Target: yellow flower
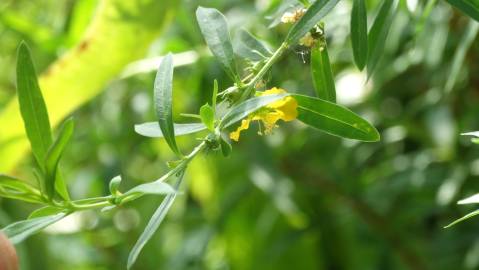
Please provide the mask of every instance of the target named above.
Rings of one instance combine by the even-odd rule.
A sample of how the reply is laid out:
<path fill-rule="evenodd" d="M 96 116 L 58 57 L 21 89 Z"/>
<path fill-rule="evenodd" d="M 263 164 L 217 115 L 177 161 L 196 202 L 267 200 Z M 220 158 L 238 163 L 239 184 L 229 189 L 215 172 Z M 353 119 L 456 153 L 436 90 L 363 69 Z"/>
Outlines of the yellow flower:
<path fill-rule="evenodd" d="M 280 120 L 287 121 L 291 121 L 297 118 L 297 101 L 292 97 L 289 96 L 282 99 L 269 104 L 263 108 L 254 113 L 250 114 L 247 118 L 242 120 L 241 124 L 236 131 L 230 133 L 230 138 L 235 141 L 238 141 L 240 136 L 241 131 L 248 129 L 251 121 L 260 121 L 264 126 L 264 132 L 259 132 L 260 135 L 264 134 L 266 135 L 271 134 L 273 129 L 277 126 L 276 123 Z M 259 96 L 287 93 L 284 89 L 276 88 L 276 87 L 257 94 Z"/>

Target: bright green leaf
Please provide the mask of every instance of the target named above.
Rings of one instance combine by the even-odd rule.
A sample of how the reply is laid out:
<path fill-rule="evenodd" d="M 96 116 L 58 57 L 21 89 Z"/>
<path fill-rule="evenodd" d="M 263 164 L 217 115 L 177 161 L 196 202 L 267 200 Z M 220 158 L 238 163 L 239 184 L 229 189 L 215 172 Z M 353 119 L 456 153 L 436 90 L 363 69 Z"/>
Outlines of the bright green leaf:
<path fill-rule="evenodd" d="M 154 87 L 154 97 L 156 113 L 161 131 L 166 141 L 170 147 L 178 156 L 182 155 L 176 143 L 172 112 L 172 91 L 173 69 L 173 58 L 170 52 L 163 60 L 161 63 L 156 76 Z"/>
<path fill-rule="evenodd" d="M 164 137 L 159 125 L 158 122 L 148 122 L 142 124 L 134 125 L 135 132 L 143 136 L 155 138 L 160 138 Z M 179 136 L 193 133 L 201 131 L 206 129 L 206 126 L 202 123 L 191 123 L 187 124 L 174 124 L 174 130 L 175 136 Z"/>
<path fill-rule="evenodd" d="M 35 69 L 31 57 L 30 52 L 26 44 L 23 41 L 19 46 L 17 58 L 17 86 L 18 98 L 20 106 L 20 110 L 24 123 L 26 133 L 31 145 L 32 151 L 40 167 L 44 170 L 43 164 L 48 150 L 52 142 L 52 138 L 49 119 L 47 110 L 41 91 L 39 87 Z"/>
<path fill-rule="evenodd" d="M 289 45 L 294 45 L 304 36 L 323 18 L 335 7 L 339 0 L 318 0 L 309 7 L 307 11 L 302 17 L 292 28 L 289 32 L 286 38 L 286 43 Z"/>
<path fill-rule="evenodd" d="M 298 101 L 298 115 L 297 119 L 308 125 L 335 136 L 363 141 L 368 141 L 372 142 L 380 140 L 380 136 L 377 130 L 368 122 L 353 112 L 346 108 L 336 104 L 323 100 L 317 98 L 294 94 L 294 98 Z"/>
<path fill-rule="evenodd" d="M 213 108 L 208 104 L 204 104 L 200 109 L 200 112 L 201 120 L 210 131 L 214 131 L 214 120 L 215 120 Z"/>
<path fill-rule="evenodd" d="M 479 22 L 479 2 L 476 0 L 446 0 L 449 4 L 455 7 L 461 11 L 475 20 Z"/>
<path fill-rule="evenodd" d="M 368 57 L 367 66 L 368 78 L 372 75 L 383 53 L 386 41 L 389 31 L 390 27 L 395 16 L 398 4 L 398 0 L 384 0 L 369 32 L 368 37 Z"/>
<path fill-rule="evenodd" d="M 35 218 L 21 221 L 14 223 L 2 229 L 2 231 L 10 240 L 14 244 L 18 244 L 31 235 L 36 233 L 50 225 L 64 218 L 68 214 L 64 213 L 59 213 L 54 215 L 42 217 Z"/>
<path fill-rule="evenodd" d="M 213 8 L 198 7 L 196 13 L 197 19 L 200 29 L 209 48 L 213 54 L 221 64 L 226 72 L 234 81 L 238 80 L 236 65 L 234 57 L 233 49 L 226 19 L 222 13 Z"/>
<path fill-rule="evenodd" d="M 23 181 L 9 176 L 0 174 L 0 197 L 8 198 L 13 199 L 20 200 L 32 203 L 43 203 L 40 191 L 38 189 Z"/>
<path fill-rule="evenodd" d="M 444 228 L 448 228 L 457 224 L 468 219 L 473 217 L 477 215 L 479 215 L 479 210 L 476 210 L 456 220 L 444 227 Z"/>
<path fill-rule="evenodd" d="M 136 194 L 141 195 L 147 194 L 162 195 L 172 194 L 176 193 L 175 189 L 170 185 L 167 183 L 160 181 L 156 181 L 152 182 L 139 185 L 135 187 L 124 193 L 125 196 Z"/>
<path fill-rule="evenodd" d="M 65 211 L 65 209 L 51 206 L 46 206 L 35 210 L 29 215 L 28 219 L 32 219 L 42 217 L 54 215 Z"/>
<path fill-rule="evenodd" d="M 58 167 L 59 162 L 67 144 L 71 138 L 73 134 L 74 128 L 74 122 L 72 118 L 66 120 L 61 129 L 58 136 L 53 144 L 49 149 L 46 156 L 45 163 L 45 167 L 46 171 L 45 178 L 46 183 L 45 184 L 47 194 L 51 199 L 54 195 L 55 189 L 63 199 L 69 200 L 68 192 L 65 184 L 63 178 L 59 172 Z"/>
<path fill-rule="evenodd" d="M 365 66 L 367 61 L 368 51 L 367 23 L 367 12 L 366 7 L 365 0 L 353 0 L 353 6 L 351 16 L 351 22 L 350 26 L 351 30 L 351 39 L 354 58 L 356 66 L 362 71 Z"/>
<path fill-rule="evenodd" d="M 327 100 L 331 102 L 336 102 L 336 93 L 334 77 L 331 69 L 327 47 L 326 45 L 322 46 L 323 47 L 317 46 L 313 47 L 311 53 L 311 69 L 313 80 L 314 87 L 316 91 L 317 96 L 322 99 Z"/>

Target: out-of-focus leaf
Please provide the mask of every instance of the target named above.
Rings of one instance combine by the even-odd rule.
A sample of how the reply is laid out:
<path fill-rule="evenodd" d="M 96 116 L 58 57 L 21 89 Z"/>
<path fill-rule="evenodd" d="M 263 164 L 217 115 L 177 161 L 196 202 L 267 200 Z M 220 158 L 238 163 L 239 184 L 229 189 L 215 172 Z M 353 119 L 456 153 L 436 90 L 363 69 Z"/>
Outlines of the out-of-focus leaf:
<path fill-rule="evenodd" d="M 368 45 L 367 68 L 368 78 L 372 75 L 383 53 L 387 37 L 393 20 L 395 16 L 398 4 L 398 0 L 384 0 L 369 32 L 368 37 Z"/>
<path fill-rule="evenodd" d="M 330 134 L 333 135 L 356 140 L 373 142 L 379 140 L 380 136 L 377 130 L 367 121 L 348 109 L 337 104 L 316 98 L 296 94 L 292 96 L 298 101 L 298 115 L 297 119 L 306 124 Z"/>
<path fill-rule="evenodd" d="M 361 70 L 365 67 L 367 59 L 368 53 L 368 48 L 367 25 L 367 12 L 366 7 L 365 0 L 353 0 L 353 6 L 351 16 L 351 22 L 350 26 L 351 30 L 351 39 L 354 58 L 356 66 Z"/>
<path fill-rule="evenodd" d="M 322 99 L 327 100 L 334 103 L 336 102 L 336 93 L 334 77 L 331 69 L 327 47 L 326 45 L 322 46 L 316 46 L 312 48 L 311 55 L 311 70 L 313 79 L 313 83 L 317 96 Z"/>
<path fill-rule="evenodd" d="M 159 125 L 158 122 L 148 122 L 141 124 L 135 125 L 135 132 L 143 136 L 155 138 L 160 138 L 164 137 Z M 206 126 L 202 123 L 189 123 L 187 124 L 174 124 L 175 136 L 179 136 L 193 133 L 201 131 L 206 129 Z"/>
<path fill-rule="evenodd" d="M 203 123 L 210 131 L 214 131 L 214 119 L 215 121 L 214 111 L 212 107 L 208 104 L 204 104 L 200 109 L 200 116 Z"/>
<path fill-rule="evenodd" d="M 222 153 L 224 157 L 228 157 L 230 154 L 232 150 L 232 147 L 230 143 L 226 137 L 222 135 L 220 139 L 220 145 Z"/>
<path fill-rule="evenodd" d="M 47 152 L 45 163 L 46 174 L 45 181 L 46 181 L 45 185 L 47 194 L 51 197 L 53 197 L 55 189 L 61 197 L 69 201 L 69 195 L 64 180 L 61 175 L 58 171 L 58 165 L 65 148 L 70 139 L 73 134 L 74 128 L 74 122 L 72 118 L 67 119 L 61 129 L 58 136 Z"/>
<path fill-rule="evenodd" d="M 252 98 L 241 103 L 235 107 L 225 114 L 220 124 L 220 128 L 228 127 L 233 124 L 259 109 L 273 102 L 283 98 L 290 94 L 276 94 L 274 95 L 266 95 Z"/>
<path fill-rule="evenodd" d="M 307 11 L 302 17 L 292 28 L 289 32 L 286 38 L 286 43 L 290 45 L 296 44 L 305 34 L 309 31 L 324 17 L 335 7 L 339 0 L 318 0 L 309 7 Z"/>
<path fill-rule="evenodd" d="M 264 45 L 251 34 L 247 31 L 243 29 L 238 31 L 234 40 L 234 52 L 238 55 L 244 58 L 254 61 L 260 61 L 268 57 L 272 54 Z"/>
<path fill-rule="evenodd" d="M 226 19 L 222 13 L 213 8 L 198 7 L 196 14 L 198 23 L 202 33 L 209 48 L 213 54 L 222 65 L 226 72 L 235 82 L 238 78 L 235 60 L 234 57 L 233 49 Z"/>
<path fill-rule="evenodd" d="M 447 2 L 461 11 L 475 20 L 479 22 L 479 1 L 475 0 L 446 0 Z"/>
<path fill-rule="evenodd" d="M 0 174 L 0 196 L 3 197 L 13 199 L 20 200 L 32 203 L 41 203 L 43 202 L 40 191 L 26 182 L 20 180 L 6 175 Z"/>
<path fill-rule="evenodd" d="M 177 192 L 173 192 L 175 193 L 168 194 L 162 202 L 151 218 L 140 237 L 131 251 L 129 255 L 128 260 L 127 268 L 130 269 L 138 258 L 138 256 L 143 248 L 157 230 L 160 225 L 165 217 L 168 211 L 172 205 L 176 197 Z M 174 190 L 177 191 L 183 179 L 184 171 L 180 171 L 178 175 Z"/>
<path fill-rule="evenodd" d="M 32 219 L 42 217 L 48 216 L 55 215 L 61 212 L 65 211 L 65 209 L 50 206 L 46 206 L 38 209 L 34 211 L 29 215 L 28 219 Z"/>
<path fill-rule="evenodd" d="M 461 222 L 473 217 L 477 215 L 479 215 L 479 210 L 476 210 L 456 220 L 444 227 L 444 228 L 448 228 L 453 226 Z"/>
<path fill-rule="evenodd" d="M 455 53 L 449 74 L 447 77 L 447 81 L 445 87 L 445 91 L 448 92 L 452 91 L 464 62 L 465 57 L 468 50 L 472 44 L 476 37 L 479 29 L 479 23 L 475 21 L 471 20 L 470 21 L 460 41 Z"/>
<path fill-rule="evenodd" d="M 52 142 L 52 138 L 49 119 L 47 109 L 38 83 L 35 69 L 31 57 L 30 52 L 26 44 L 23 41 L 19 46 L 17 58 L 17 90 L 21 113 L 24 123 L 26 133 L 31 145 L 32 151 L 40 167 L 44 170 L 44 161 L 48 150 Z"/>
<path fill-rule="evenodd" d="M 68 214 L 64 213 L 59 213 L 54 215 L 42 217 L 35 218 L 21 221 L 14 223 L 2 229 L 2 231 L 10 240 L 13 244 L 17 244 L 21 242 L 27 238 L 31 235 L 36 233 L 50 225 L 64 218 Z"/>
<path fill-rule="evenodd" d="M 181 153 L 176 143 L 174 125 L 173 127 L 172 104 L 172 92 L 173 70 L 173 59 L 171 53 L 165 57 L 161 63 L 156 76 L 154 86 L 154 97 L 156 113 L 161 131 L 166 141 L 172 150 L 180 157 Z"/>

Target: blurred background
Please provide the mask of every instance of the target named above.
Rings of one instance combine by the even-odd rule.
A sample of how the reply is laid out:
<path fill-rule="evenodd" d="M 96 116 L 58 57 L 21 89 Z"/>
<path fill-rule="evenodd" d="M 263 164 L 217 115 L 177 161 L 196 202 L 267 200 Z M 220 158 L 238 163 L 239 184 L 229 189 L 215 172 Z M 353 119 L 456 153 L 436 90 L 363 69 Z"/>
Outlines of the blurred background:
<path fill-rule="evenodd" d="M 271 136 L 258 136 L 256 125 L 244 133 L 228 159 L 214 153 L 197 158 L 187 171 L 184 189 L 153 239 L 147 245 L 133 269 L 479 269 L 479 219 L 472 219 L 448 229 L 442 227 L 475 208 L 455 205 L 457 200 L 479 191 L 479 147 L 458 134 L 479 129 L 479 47 L 476 24 L 443 1 L 402 0 L 393 21 L 380 64 L 370 80 L 354 66 L 350 40 L 349 24 L 352 1 L 342 1 L 324 20 L 339 102 L 370 120 L 380 131 L 382 138 L 379 143 L 364 143 L 337 138 L 294 122 L 283 124 Z M 275 24 L 284 12 L 300 4 L 293 0 L 185 0 L 181 1 L 157 0 L 1 0 L 0 5 L 0 166 L 2 172 L 32 180 L 33 160 L 27 146 L 14 130 L 23 130 L 15 99 L 15 71 L 16 47 L 24 39 L 32 50 L 52 122 L 57 124 L 69 114 L 76 119 L 76 132 L 62 164 L 73 198 L 107 195 L 109 179 L 119 174 L 123 176 L 122 190 L 158 178 L 168 170 L 165 162 L 174 158 L 164 141 L 135 135 L 134 124 L 155 120 L 152 102 L 152 87 L 159 56 L 171 51 L 175 54 L 174 111 L 178 122 L 187 121 L 179 113 L 195 113 L 211 97 L 213 80 L 218 79 L 221 90 L 232 84 L 217 62 L 210 56 L 195 20 L 195 10 L 199 5 L 217 8 L 226 15 L 232 34 L 244 27 L 275 49 L 288 32 L 288 26 Z M 71 216 L 18 246 L 23 269 L 124 269 L 128 253 L 162 198 L 150 196 L 107 213 L 85 212 Z M 313 94 L 307 49 L 295 47 L 271 70 L 265 88 L 279 86 L 293 92 Z M 0 198 L 0 226 L 25 218 L 36 206 Z M 180 137 L 179 145 L 186 153 L 194 146 L 201 134 Z M 367 0 L 370 26 L 382 1 Z"/>

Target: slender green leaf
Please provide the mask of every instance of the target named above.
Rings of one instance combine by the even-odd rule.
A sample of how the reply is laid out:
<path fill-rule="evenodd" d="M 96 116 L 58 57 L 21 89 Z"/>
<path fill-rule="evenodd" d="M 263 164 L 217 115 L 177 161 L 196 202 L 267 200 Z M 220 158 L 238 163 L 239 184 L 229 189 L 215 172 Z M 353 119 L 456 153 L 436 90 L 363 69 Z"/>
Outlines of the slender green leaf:
<path fill-rule="evenodd" d="M 444 228 L 448 228 L 453 226 L 461 222 L 473 217 L 477 215 L 479 215 L 479 209 L 478 209 L 456 220 L 444 227 Z"/>
<path fill-rule="evenodd" d="M 24 123 L 26 133 L 31 145 L 32 151 L 40 167 L 44 170 L 43 164 L 48 150 L 52 142 L 52 138 L 49 119 L 47 110 L 41 91 L 39 87 L 35 69 L 31 57 L 30 52 L 26 44 L 23 42 L 19 45 L 17 60 L 17 86 L 18 98 L 20 106 L 20 110 Z"/>
<path fill-rule="evenodd" d="M 0 174 L 0 197 L 8 198 L 18 200 L 20 200 L 32 203 L 43 203 L 43 199 L 42 199 L 40 191 L 36 188 L 25 182 L 15 178 L 8 176 Z"/>
<path fill-rule="evenodd" d="M 227 127 L 239 121 L 250 114 L 267 105 L 273 102 L 282 99 L 290 94 L 276 94 L 274 95 L 266 95 L 252 98 L 241 103 L 226 113 L 222 120 L 221 119 L 220 128 Z"/>
<path fill-rule="evenodd" d="M 54 215 L 65 211 L 65 209 L 51 206 L 45 206 L 34 211 L 29 215 L 28 219 L 32 219 L 42 217 Z"/>
<path fill-rule="evenodd" d="M 159 125 L 158 122 L 148 122 L 141 124 L 135 125 L 135 132 L 143 136 L 155 138 L 160 138 L 164 137 Z M 206 126 L 202 123 L 191 123 L 187 124 L 174 124 L 174 130 L 175 136 L 179 136 L 193 133 L 201 131 L 206 129 Z"/>
<path fill-rule="evenodd" d="M 311 69 L 313 80 L 314 87 L 317 95 L 320 98 L 332 102 L 336 103 L 336 93 L 334 77 L 331 69 L 327 47 L 326 45 L 322 46 L 323 47 L 317 46 L 313 47 L 311 53 Z"/>
<path fill-rule="evenodd" d="M 222 153 L 224 157 L 228 157 L 230 154 L 232 150 L 232 148 L 231 144 L 228 139 L 226 135 L 225 137 L 222 133 L 220 140 L 220 145 Z"/>
<path fill-rule="evenodd" d="M 455 7 L 461 11 L 475 20 L 479 22 L 479 2 L 476 0 L 446 0 L 449 4 Z"/>
<path fill-rule="evenodd" d="M 214 131 L 214 119 L 215 121 L 214 115 L 214 111 L 212 107 L 208 104 L 204 104 L 200 109 L 200 113 L 201 119 L 203 123 L 210 131 Z"/>
<path fill-rule="evenodd" d="M 336 104 L 323 100 L 317 98 L 294 94 L 294 98 L 298 101 L 298 119 L 304 123 L 332 135 L 363 141 L 378 141 L 380 138 L 378 131 L 368 122 L 353 112 L 346 108 Z"/>
<path fill-rule="evenodd" d="M 372 75 L 383 53 L 386 41 L 389 31 L 390 27 L 395 16 L 398 4 L 398 0 L 384 0 L 369 32 L 368 37 L 368 57 L 367 66 L 368 78 Z"/>
<path fill-rule="evenodd" d="M 244 58 L 254 61 L 260 61 L 272 55 L 271 51 L 270 51 L 257 39 L 251 34 L 247 31 L 241 28 L 236 35 L 234 41 L 234 52 L 238 55 Z"/>
<path fill-rule="evenodd" d="M 296 43 L 305 35 L 323 18 L 335 7 L 339 0 L 318 0 L 309 7 L 307 11 L 303 16 L 292 28 L 289 32 L 286 38 L 286 42 L 288 45 L 292 45 Z"/>
<path fill-rule="evenodd" d="M 157 230 L 160 225 L 165 217 L 168 211 L 172 205 L 176 197 L 177 192 L 167 195 L 153 215 L 142 234 L 129 254 L 127 268 L 130 269 L 138 258 L 138 256 L 143 248 Z M 178 179 L 175 185 L 175 190 L 177 191 L 183 179 L 184 171 L 180 171 L 178 175 Z"/>
<path fill-rule="evenodd" d="M 474 194 L 476 195 L 473 195 L 467 198 L 463 199 L 459 201 L 458 200 L 458 204 L 468 204 L 479 203 L 479 194 Z"/>
<path fill-rule="evenodd" d="M 479 25 L 476 21 L 470 20 L 470 21 L 463 35 L 455 52 L 449 75 L 448 74 L 445 87 L 445 91 L 448 92 L 452 91 L 459 75 L 464 62 L 465 57 L 467 52 L 473 43 L 476 37 L 479 30 Z"/>
<path fill-rule="evenodd" d="M 74 128 L 74 122 L 72 118 L 68 118 L 65 122 L 60 130 L 59 134 L 55 141 L 48 150 L 45 161 L 46 177 L 45 176 L 46 185 L 45 185 L 47 194 L 51 199 L 54 195 L 55 189 L 61 197 L 67 200 L 69 200 L 68 192 L 63 178 L 61 174 L 58 169 L 59 162 L 67 144 L 71 138 L 73 134 Z"/>
<path fill-rule="evenodd" d="M 59 213 L 54 215 L 42 217 L 35 218 L 21 221 L 11 224 L 3 229 L 2 231 L 10 240 L 13 244 L 17 244 L 21 242 L 27 238 L 31 235 L 36 233 L 50 225 L 64 218 L 68 214 L 64 213 Z"/>
<path fill-rule="evenodd" d="M 351 32 L 351 39 L 354 58 L 356 66 L 362 71 L 365 66 L 367 61 L 368 51 L 367 23 L 367 12 L 366 7 L 365 0 L 353 0 L 353 6 L 351 16 L 351 26 L 350 24 Z"/>
<path fill-rule="evenodd" d="M 161 63 L 156 76 L 154 88 L 154 93 L 155 107 L 160 128 L 166 141 L 170 147 L 177 155 L 181 156 L 181 154 L 176 143 L 175 136 L 172 113 L 172 92 L 173 70 L 173 60 L 172 55 L 170 52 L 163 60 Z"/>
<path fill-rule="evenodd" d="M 238 81 L 238 76 L 231 40 L 226 19 L 222 13 L 215 9 L 211 8 L 198 7 L 196 14 L 198 23 L 201 31 L 209 48 L 213 54 L 221 64 L 226 72 L 233 80 Z"/>
<path fill-rule="evenodd" d="M 212 99 L 212 106 L 214 113 L 215 118 L 216 116 L 216 108 L 218 93 L 219 89 L 218 84 L 218 82 L 215 78 L 214 83 Z"/>

